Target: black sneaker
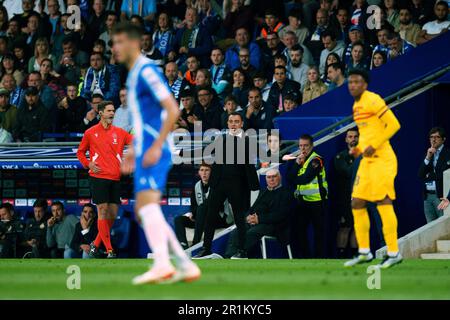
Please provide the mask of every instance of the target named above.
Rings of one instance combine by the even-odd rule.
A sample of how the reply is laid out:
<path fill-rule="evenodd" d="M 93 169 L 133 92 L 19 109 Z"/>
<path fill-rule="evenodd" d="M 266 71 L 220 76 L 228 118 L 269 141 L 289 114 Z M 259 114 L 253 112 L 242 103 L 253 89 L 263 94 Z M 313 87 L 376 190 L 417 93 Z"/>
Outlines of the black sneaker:
<path fill-rule="evenodd" d="M 99 250 L 94 244 L 94 242 L 91 242 L 90 246 L 89 255 L 90 258 L 98 258 L 99 256 Z"/>
<path fill-rule="evenodd" d="M 236 254 L 231 257 L 231 259 L 248 259 L 247 252 L 244 250 L 239 250 Z"/>
<path fill-rule="evenodd" d="M 108 250 L 107 257 L 105 258 L 109 259 L 113 259 L 117 258 L 117 255 L 114 251 L 110 250 L 109 252 Z"/>
<path fill-rule="evenodd" d="M 206 257 L 204 256 L 208 256 L 212 254 L 212 252 L 211 251 L 204 248 L 202 248 L 198 254 L 193 257 L 193 259 L 200 259 Z"/>

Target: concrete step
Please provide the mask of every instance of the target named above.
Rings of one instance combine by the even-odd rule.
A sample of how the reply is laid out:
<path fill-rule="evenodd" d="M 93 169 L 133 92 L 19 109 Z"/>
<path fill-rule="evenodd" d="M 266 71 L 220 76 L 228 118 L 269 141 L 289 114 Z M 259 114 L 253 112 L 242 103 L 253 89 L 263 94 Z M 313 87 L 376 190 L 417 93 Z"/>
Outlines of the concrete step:
<path fill-rule="evenodd" d="M 428 259 L 445 260 L 450 260 L 450 253 L 423 253 L 425 254 L 421 254 L 421 259 Z"/>
<path fill-rule="evenodd" d="M 450 253 L 450 240 L 438 240 L 436 241 L 437 247 L 437 252 L 440 253 Z"/>

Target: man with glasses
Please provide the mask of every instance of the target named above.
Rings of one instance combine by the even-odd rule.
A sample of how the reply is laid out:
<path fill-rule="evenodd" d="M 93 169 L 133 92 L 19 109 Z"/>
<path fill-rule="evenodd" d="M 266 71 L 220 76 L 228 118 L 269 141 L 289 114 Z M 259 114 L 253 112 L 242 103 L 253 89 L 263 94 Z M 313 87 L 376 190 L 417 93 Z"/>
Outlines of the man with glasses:
<path fill-rule="evenodd" d="M 443 193 L 443 172 L 450 168 L 450 149 L 449 149 L 443 145 L 446 140 L 446 133 L 443 127 L 434 127 L 429 131 L 430 146 L 427 151 L 426 156 L 421 165 L 418 174 L 424 183 L 424 209 L 425 217 L 428 223 L 442 216 L 443 214 L 443 209 L 448 206 L 441 206 L 440 202 L 442 198 L 444 204 L 446 202 Z"/>

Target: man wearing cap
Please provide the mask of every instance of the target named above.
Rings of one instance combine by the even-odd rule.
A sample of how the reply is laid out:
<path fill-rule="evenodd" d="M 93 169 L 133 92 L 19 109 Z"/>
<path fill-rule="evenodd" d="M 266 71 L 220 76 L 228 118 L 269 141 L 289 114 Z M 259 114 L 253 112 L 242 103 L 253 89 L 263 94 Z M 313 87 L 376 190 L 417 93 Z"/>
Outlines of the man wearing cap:
<path fill-rule="evenodd" d="M 344 52 L 343 61 L 346 66 L 349 62 L 351 58 L 351 54 L 353 46 L 354 43 L 358 42 L 362 42 L 364 45 L 364 51 L 368 57 L 370 57 L 372 51 L 370 47 L 366 42 L 364 39 L 364 33 L 362 28 L 358 25 L 353 25 L 349 30 L 349 36 L 350 42 L 347 46 Z"/>
<path fill-rule="evenodd" d="M 25 92 L 25 106 L 17 111 L 17 119 L 16 124 L 13 130 L 13 137 L 16 142 L 38 142 L 42 140 L 42 133 L 49 131 L 50 127 L 50 123 L 49 112 L 43 105 L 39 98 L 39 90 L 35 87 L 29 87 Z"/>
<path fill-rule="evenodd" d="M 11 134 L 16 123 L 17 108 L 9 103 L 9 96 L 10 94 L 8 90 L 1 88 L 0 91 L 0 143 L 3 139 L 1 138 L 5 135 Z"/>

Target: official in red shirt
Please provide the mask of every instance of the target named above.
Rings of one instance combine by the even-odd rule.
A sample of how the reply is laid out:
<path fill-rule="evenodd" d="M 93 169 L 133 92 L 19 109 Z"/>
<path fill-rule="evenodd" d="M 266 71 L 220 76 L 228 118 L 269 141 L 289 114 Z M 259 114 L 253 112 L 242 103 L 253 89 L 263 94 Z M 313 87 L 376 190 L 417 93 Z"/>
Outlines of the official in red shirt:
<path fill-rule="evenodd" d="M 90 254 L 91 257 L 97 257 L 99 248 L 102 242 L 108 254 L 108 258 L 112 258 L 116 257 L 111 244 L 110 235 L 111 228 L 117 216 L 118 210 L 120 203 L 120 182 L 121 172 L 120 170 L 124 148 L 132 143 L 132 135 L 122 129 L 112 125 L 115 112 L 113 102 L 109 101 L 103 101 L 98 106 L 98 110 L 100 117 L 100 122 L 86 131 L 80 144 L 77 153 L 78 159 L 85 168 L 89 168 L 90 181 L 92 198 L 98 209 L 98 235 L 91 245 Z M 86 156 L 87 151 L 89 151 L 89 160 Z"/>

